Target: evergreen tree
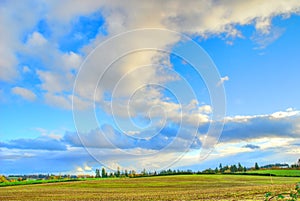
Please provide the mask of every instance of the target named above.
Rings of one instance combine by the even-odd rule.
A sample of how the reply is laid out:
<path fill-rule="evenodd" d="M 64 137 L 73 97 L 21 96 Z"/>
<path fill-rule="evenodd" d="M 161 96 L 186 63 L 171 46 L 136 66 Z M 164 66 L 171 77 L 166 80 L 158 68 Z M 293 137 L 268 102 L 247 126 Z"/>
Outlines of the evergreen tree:
<path fill-rule="evenodd" d="M 222 164 L 220 162 L 219 167 L 219 169 L 221 173 L 224 173 L 224 170 Z"/>
<path fill-rule="evenodd" d="M 120 171 L 120 167 L 118 167 L 117 170 L 116 174 L 115 172 L 116 177 L 120 177 L 121 172 Z"/>
<path fill-rule="evenodd" d="M 217 167 L 215 169 L 215 173 L 218 173 L 219 171 Z"/>
<path fill-rule="evenodd" d="M 230 171 L 231 173 L 235 173 L 237 170 L 237 169 L 236 165 L 232 165 L 231 167 L 230 165 Z"/>
<path fill-rule="evenodd" d="M 100 174 L 100 170 L 98 169 L 96 169 L 95 174 L 96 172 L 95 178 L 100 178 L 101 177 Z"/>
<path fill-rule="evenodd" d="M 105 178 L 107 177 L 107 174 L 105 168 L 103 166 L 101 173 L 102 177 Z"/>
<path fill-rule="evenodd" d="M 259 170 L 260 169 L 257 162 L 255 164 L 255 170 Z"/>
<path fill-rule="evenodd" d="M 241 164 L 239 162 L 238 165 L 238 171 L 241 172 L 243 171 L 243 168 Z"/>

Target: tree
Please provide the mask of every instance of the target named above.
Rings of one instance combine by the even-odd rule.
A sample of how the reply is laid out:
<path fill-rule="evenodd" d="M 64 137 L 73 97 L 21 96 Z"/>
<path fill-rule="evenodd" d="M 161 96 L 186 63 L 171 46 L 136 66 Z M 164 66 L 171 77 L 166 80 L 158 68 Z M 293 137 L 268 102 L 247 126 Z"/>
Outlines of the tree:
<path fill-rule="evenodd" d="M 260 169 L 257 162 L 255 164 L 255 170 L 259 170 Z"/>
<path fill-rule="evenodd" d="M 239 162 L 238 165 L 238 171 L 241 172 L 243 171 L 243 168 L 241 164 Z"/>
<path fill-rule="evenodd" d="M 135 170 L 130 170 L 129 173 L 129 177 L 135 177 L 136 175 L 136 174 Z"/>
<path fill-rule="evenodd" d="M 107 176 L 108 176 L 104 167 L 103 167 L 101 171 L 101 174 L 102 178 L 107 178 Z"/>
<path fill-rule="evenodd" d="M 230 171 L 231 173 L 235 173 L 237 170 L 237 169 L 236 165 L 232 165 L 231 167 L 230 165 Z"/>
<path fill-rule="evenodd" d="M 0 183 L 4 182 L 8 182 L 8 181 L 5 176 L 1 175 L 0 176 Z"/>
<path fill-rule="evenodd" d="M 120 171 L 120 167 L 117 167 L 117 171 L 115 175 L 117 176 L 115 177 L 120 177 L 121 173 Z"/>
<path fill-rule="evenodd" d="M 143 176 L 146 176 L 147 174 L 145 167 L 141 173 Z"/>
<path fill-rule="evenodd" d="M 217 167 L 215 169 L 215 173 L 218 173 L 219 171 Z"/>
<path fill-rule="evenodd" d="M 100 170 L 98 169 L 96 169 L 95 173 L 96 173 L 95 177 L 98 178 L 102 177 L 100 175 Z"/>
<path fill-rule="evenodd" d="M 220 173 L 224 173 L 225 169 L 223 167 L 221 162 L 219 165 L 219 169 Z"/>

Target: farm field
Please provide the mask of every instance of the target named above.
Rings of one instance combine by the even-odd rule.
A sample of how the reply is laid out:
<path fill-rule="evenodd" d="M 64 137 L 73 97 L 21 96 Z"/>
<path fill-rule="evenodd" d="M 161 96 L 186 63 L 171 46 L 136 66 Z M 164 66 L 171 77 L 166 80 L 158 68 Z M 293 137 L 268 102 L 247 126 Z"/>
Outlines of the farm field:
<path fill-rule="evenodd" d="M 300 170 L 287 170 L 289 169 L 285 170 L 284 169 L 280 170 L 273 170 L 265 169 L 267 170 L 262 170 L 252 171 L 246 172 L 249 173 L 266 174 L 270 174 L 278 176 L 285 176 L 300 177 Z"/>
<path fill-rule="evenodd" d="M 164 176 L 135 178 L 113 179 L 105 179 L 82 181 L 28 185 L 0 187 L 0 200 L 263 200 L 265 193 L 269 191 L 276 192 L 284 192 L 294 188 L 294 184 L 300 181 L 300 178 L 285 177 L 252 176 L 238 175 L 179 175 L 175 176 Z"/>

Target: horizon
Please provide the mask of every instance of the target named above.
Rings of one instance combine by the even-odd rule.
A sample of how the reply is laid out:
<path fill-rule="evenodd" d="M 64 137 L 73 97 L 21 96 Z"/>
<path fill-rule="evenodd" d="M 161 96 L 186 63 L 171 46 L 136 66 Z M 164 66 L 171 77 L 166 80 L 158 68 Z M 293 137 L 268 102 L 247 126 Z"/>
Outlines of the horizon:
<path fill-rule="evenodd" d="M 98 170 L 102 170 L 104 167 L 104 169 L 107 174 L 111 174 L 115 175 L 117 171 L 118 170 L 107 169 L 103 166 L 99 166 L 101 167 L 94 167 L 96 168 L 89 172 L 83 172 L 83 171 L 77 174 L 73 174 L 69 172 L 60 172 L 52 173 L 54 172 L 42 173 L 38 173 L 16 174 L 2 174 L 2 175 L 7 177 L 26 176 L 40 176 L 38 175 L 47 176 L 91 176 L 95 177 L 97 169 Z M 240 164 L 241 163 L 233 164 L 225 164 L 219 163 L 219 165 L 215 167 L 211 167 L 204 169 L 200 170 L 182 169 L 163 169 L 159 171 L 153 170 L 148 172 L 145 168 L 141 171 L 137 172 L 133 169 L 129 170 L 125 169 L 120 169 L 121 174 L 125 174 L 125 171 L 131 172 L 133 171 L 137 173 L 134 174 L 141 174 L 145 171 L 150 175 L 155 174 L 160 175 L 162 172 L 170 170 L 175 171 L 182 171 L 182 174 L 208 174 L 204 171 L 210 170 L 214 170 L 217 168 L 220 172 L 220 165 L 222 165 L 222 167 L 229 167 Z M 288 168 L 291 168 L 292 165 L 297 165 L 297 163 L 293 163 L 291 164 L 276 162 L 278 163 L 274 163 L 261 166 L 258 163 L 259 170 L 283 170 L 287 168 L 280 168 L 280 166 L 284 166 L 288 165 Z M 254 171 L 256 162 L 253 166 L 247 167 L 242 164 L 241 165 L 242 167 L 247 169 L 247 171 L 250 170 Z M 292 168 L 292 170 L 297 170 L 297 168 Z M 247 174 L 251 175 L 251 172 Z M 103 177 L 101 173 L 101 177 Z"/>
<path fill-rule="evenodd" d="M 278 162 L 290 164 L 296 163 L 300 157 L 300 92 L 297 88 L 300 84 L 300 37 L 300 1 L 275 1 L 270 8 L 268 1 L 196 2 L 165 1 L 160 3 L 132 1 L 128 2 L 76 1 L 47 2 L 31 1 L 0 1 L 0 50 L 1 54 L 0 63 L 0 174 L 8 175 L 13 174 L 59 173 L 80 174 L 94 173 L 95 168 L 141 170 L 181 169 L 202 170 L 224 164 L 242 164 L 248 168 L 257 163 L 261 166 Z"/>

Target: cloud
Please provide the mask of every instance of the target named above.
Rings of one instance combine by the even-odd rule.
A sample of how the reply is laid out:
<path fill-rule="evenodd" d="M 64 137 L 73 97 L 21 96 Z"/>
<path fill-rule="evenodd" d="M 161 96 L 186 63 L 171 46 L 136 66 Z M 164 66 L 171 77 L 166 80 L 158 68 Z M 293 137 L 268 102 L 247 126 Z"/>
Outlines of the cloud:
<path fill-rule="evenodd" d="M 225 123 L 223 131 L 220 140 L 221 142 L 232 141 L 240 141 L 248 139 L 253 139 L 267 137 L 300 137 L 300 134 L 297 128 L 300 119 L 299 116 L 300 112 L 298 111 L 288 109 L 287 111 L 281 111 L 266 115 L 242 116 L 231 117 L 227 117 Z"/>
<path fill-rule="evenodd" d="M 58 88 L 50 79 L 45 79 L 42 73 L 38 73 L 38 77 L 42 83 L 41 89 L 51 93 L 56 90 L 71 92 L 74 81 L 72 74 L 76 73 L 83 57 L 101 42 L 110 37 L 125 31 L 140 28 L 160 28 L 169 29 L 204 38 L 223 34 L 228 38 L 242 37 L 242 33 L 238 30 L 237 26 L 253 25 L 259 34 L 254 35 L 253 39 L 261 46 L 266 46 L 278 38 L 283 31 L 272 27 L 272 18 L 276 16 L 288 16 L 299 11 L 300 5 L 299 1 L 275 1 L 270 8 L 268 1 L 240 1 L 236 0 L 230 1 L 189 1 L 185 2 L 175 1 L 166 1 L 158 3 L 154 1 L 145 2 L 135 1 L 126 2 L 117 0 L 108 2 L 98 1 L 87 1 L 83 2 L 76 1 L 50 2 L 33 2 L 29 3 L 21 2 L 17 4 L 6 1 L 1 4 L 1 23 L 5 29 L 1 29 L 0 46 L 1 57 L 0 62 L 0 79 L 9 82 L 14 82 L 19 75 L 18 65 L 28 60 L 40 61 L 40 71 L 48 72 L 48 77 L 62 75 L 67 75 L 66 84 Z M 74 50 L 63 51 L 60 47 L 63 38 L 72 32 L 79 18 L 83 16 L 90 16 L 94 13 L 98 13 L 104 23 L 100 23 L 95 35 L 84 42 Z M 155 52 L 145 52 L 131 55 L 120 63 L 123 67 L 119 71 L 111 72 L 112 80 L 107 80 L 107 87 L 121 76 L 140 65 L 153 63 L 153 59 L 159 61 L 158 63 L 168 62 L 168 55 L 162 55 Z M 129 92 L 139 84 L 152 80 L 161 79 L 166 76 L 157 77 L 162 71 L 150 67 L 146 72 L 124 83 L 121 91 Z M 171 46 L 179 42 L 181 38 L 172 37 L 168 35 L 155 37 L 154 43 L 159 44 L 159 47 L 164 48 Z M 125 41 L 124 46 L 134 47 L 138 42 L 144 47 L 147 41 L 139 41 L 133 38 Z M 91 72 L 86 74 L 86 81 L 94 82 L 93 69 Z M 117 45 L 106 50 L 105 54 L 114 54 Z M 47 30 L 40 28 L 41 20 L 46 24 Z M 149 38 L 146 33 L 142 38 Z M 87 82 L 85 89 L 90 86 Z M 32 7 L 36 8 L 32 13 Z M 18 23 L 22 19 L 22 24 Z M 84 97 L 84 93 L 79 95 Z"/>
<path fill-rule="evenodd" d="M 265 30 L 261 32 L 258 32 L 251 37 L 254 42 L 258 45 L 257 49 L 262 49 L 273 43 L 275 41 L 284 33 L 285 29 L 277 27 L 274 27 L 270 28 L 270 31 Z"/>
<path fill-rule="evenodd" d="M 19 139 L 11 140 L 7 142 L 0 142 L 0 147 L 5 147 L 9 149 L 22 149 L 43 150 L 47 150 L 51 151 L 58 150 L 66 150 L 66 145 L 64 144 L 60 141 L 52 138 L 44 137 L 37 137 L 39 138 L 31 139 Z"/>
<path fill-rule="evenodd" d="M 22 172 L 28 167 L 27 171 L 38 172 L 48 172 L 51 166 L 51 172 L 72 171 L 81 168 L 83 172 L 88 172 L 102 164 L 111 168 L 122 167 L 125 169 L 132 169 L 141 170 L 146 167 L 150 170 L 159 170 L 160 168 L 169 167 L 173 164 L 172 168 L 183 167 L 181 166 L 203 168 L 208 164 L 221 163 L 225 164 L 229 161 L 236 163 L 240 162 L 244 165 L 252 165 L 258 161 L 261 165 L 276 161 L 289 162 L 298 159 L 300 134 L 296 127 L 300 124 L 299 117 L 299 111 L 288 109 L 285 111 L 281 111 L 270 114 L 260 115 L 228 117 L 226 121 L 225 129 L 220 141 L 216 146 L 214 150 L 204 162 L 199 160 L 199 156 L 202 144 L 200 140 L 192 142 L 192 138 L 187 136 L 190 131 L 187 126 L 181 130 L 182 135 L 178 134 L 178 128 L 174 126 L 165 127 L 155 136 L 151 139 L 141 139 L 128 136 L 118 131 L 109 125 L 102 126 L 104 128 L 91 130 L 85 133 L 68 132 L 61 138 L 54 138 L 46 136 L 42 136 L 34 139 L 18 139 L 0 143 L 1 148 L 0 152 L 0 156 L 3 160 L 4 167 L 3 172 Z M 32 169 L 28 168 L 33 164 L 37 165 Z M 172 143 L 172 148 L 164 148 Z M 18 164 L 23 164 L 18 170 Z M 191 147 L 188 151 L 184 148 Z"/>
<path fill-rule="evenodd" d="M 33 32 L 29 37 L 27 41 L 27 45 L 28 45 L 33 48 L 37 48 L 38 46 L 42 46 L 46 44 L 48 42 L 41 33 L 37 32 Z"/>
<path fill-rule="evenodd" d="M 104 125 L 101 129 L 94 129 L 86 133 L 78 133 L 67 132 L 63 138 L 66 143 L 72 146 L 77 147 L 95 148 L 106 149 L 121 149 L 128 150 L 132 149 L 139 148 L 147 150 L 161 150 L 169 146 L 174 150 L 178 151 L 187 149 L 192 148 L 199 148 L 201 141 L 194 141 L 194 138 L 190 137 L 191 133 L 185 133 L 184 135 L 180 135 L 177 133 L 181 130 L 171 127 L 166 127 L 159 131 L 151 138 L 137 138 L 134 136 L 129 136 L 124 133 L 118 131 L 108 125 Z M 189 129 L 180 132 L 189 132 Z M 147 135 L 149 134 L 142 134 L 139 136 Z M 192 144 L 193 140 L 195 144 Z M 183 137 L 186 136 L 186 138 Z"/>
<path fill-rule="evenodd" d="M 23 70 L 22 71 L 23 73 L 27 73 L 31 72 L 30 68 L 27 66 L 23 66 Z"/>
<path fill-rule="evenodd" d="M 13 88 L 12 89 L 12 93 L 13 93 L 20 96 L 25 99 L 30 101 L 34 101 L 36 98 L 36 94 L 31 91 L 28 89 L 20 87 L 15 87 Z"/>
<path fill-rule="evenodd" d="M 243 148 L 255 149 L 259 149 L 261 147 L 256 145 L 250 144 L 245 144 L 247 145 L 243 146 Z"/>
<path fill-rule="evenodd" d="M 154 1 L 143 2 L 139 1 L 81 1 L 25 2 L 16 3 L 8 1 L 1 2 L 0 13 L 0 54 L 0 81 L 17 83 L 20 72 L 28 72 L 28 68 L 19 68 L 25 64 L 36 73 L 36 77 L 40 83 L 36 86 L 42 93 L 45 103 L 57 107 L 71 109 L 73 84 L 83 58 L 100 43 L 109 38 L 125 31 L 141 28 L 156 28 L 169 29 L 205 39 L 214 36 L 224 35 L 226 39 L 232 40 L 237 37 L 243 37 L 243 33 L 238 28 L 242 26 L 254 26 L 256 31 L 252 38 L 260 47 L 265 47 L 274 41 L 283 33 L 283 29 L 272 26 L 272 18 L 279 16 L 286 16 L 300 12 L 300 2 L 296 0 L 286 1 L 274 1 L 270 7 L 270 1 L 241 1 L 237 0 L 227 1 L 165 1 L 158 3 Z M 126 100 L 134 94 L 135 96 L 131 103 L 133 119 L 152 120 L 153 125 L 152 130 L 126 128 L 132 133 L 141 137 L 150 135 L 150 130 L 158 133 L 151 141 L 137 139 L 127 136 L 110 125 L 104 128 L 110 140 L 120 148 L 132 149 L 134 153 L 147 153 L 161 148 L 173 141 L 175 129 L 155 120 L 165 112 L 168 117 L 169 122 L 176 124 L 180 122 L 184 125 L 172 148 L 187 147 L 193 135 L 192 128 L 200 123 L 200 130 L 207 130 L 213 108 L 207 104 L 201 105 L 192 98 L 179 102 L 167 100 L 164 91 L 147 87 L 143 90 L 136 90 L 145 84 L 156 83 L 163 85 L 171 83 L 179 79 L 174 71 L 168 54 L 157 51 L 141 51 L 128 54 L 123 58 L 118 58 L 124 50 L 146 47 L 150 45 L 169 50 L 183 38 L 168 34 L 162 35 L 155 35 L 145 32 L 143 34 L 115 42 L 90 60 L 91 64 L 90 68 L 81 72 L 80 85 L 75 94 L 75 102 L 79 109 L 89 108 L 94 101 L 109 115 L 110 101 L 105 101 L 105 95 L 115 96 L 113 109 L 117 118 L 122 119 L 128 113 Z M 227 117 L 223 134 L 221 138 L 221 143 L 237 142 L 265 137 L 286 137 L 295 138 L 299 135 L 300 125 L 294 110 L 267 115 Z M 30 167 L 30 162 L 37 164 L 42 157 L 50 161 L 42 160 L 49 165 L 54 166 L 59 159 L 62 166 L 77 159 L 81 162 L 76 167 L 84 164 L 84 160 L 91 160 L 88 156 L 80 154 L 82 144 L 75 133 L 66 133 L 63 139 L 21 139 L 1 143 L 1 147 L 24 149 L 34 148 L 39 149 L 51 149 L 50 145 L 62 151 L 71 146 L 72 151 L 47 156 L 48 153 L 33 153 L 39 155 L 30 160 L 20 159 L 19 163 L 26 161 L 26 166 Z M 71 46 L 67 51 L 62 48 L 63 39 L 77 31 L 75 24 L 81 16 L 87 16 L 99 12 L 104 23 L 99 26 L 94 36 L 84 41 L 77 47 Z M 109 155 L 116 159 L 127 159 L 124 155 L 114 152 L 107 140 L 96 130 L 89 128 L 87 132 L 82 134 L 83 140 L 89 147 L 110 149 L 109 154 L 105 153 L 100 154 L 105 160 L 109 160 Z M 30 90 L 20 87 L 14 87 L 11 92 L 31 101 L 36 100 L 36 95 Z M 179 155 L 166 152 L 159 160 L 172 160 Z M 104 79 L 100 80 L 96 93 L 94 84 L 98 82 L 100 73 L 105 73 Z M 47 25 L 48 33 L 39 27 L 41 20 Z M 151 158 L 147 160 L 141 160 L 144 166 L 156 160 Z M 221 78 L 220 83 L 228 80 L 228 76 Z M 201 146 L 201 142 L 197 140 L 195 147 Z M 110 65 L 109 70 L 105 72 L 105 68 Z M 142 67 L 149 64 L 154 64 L 149 67 Z M 111 64 L 112 57 L 116 63 Z M 240 146 L 235 150 L 244 149 Z M 99 56 L 105 53 L 105 58 Z M 156 66 L 165 66 L 157 69 Z M 115 88 L 117 82 L 119 88 Z"/>
<path fill-rule="evenodd" d="M 224 82 L 229 80 L 229 77 L 227 76 L 223 77 L 222 76 L 220 80 L 217 84 L 217 86 L 219 86 L 223 84 L 224 84 Z"/>
<path fill-rule="evenodd" d="M 22 62 L 18 59 L 17 54 L 21 51 L 23 46 L 22 41 L 23 36 L 28 30 L 32 30 L 36 23 L 37 19 L 39 19 L 43 12 L 41 4 L 36 4 L 36 2 L 25 3 L 25 2 L 15 4 L 15 3 L 4 1 L 6 2 L 1 2 L 0 15 L 0 22 L 1 26 L 0 33 L 0 54 L 2 55 L 0 58 L 0 80 L 7 82 L 15 82 L 19 75 L 18 68 L 18 64 Z M 36 7 L 36 11 L 32 12 L 32 7 Z M 17 23 L 21 21 L 23 23 Z"/>

